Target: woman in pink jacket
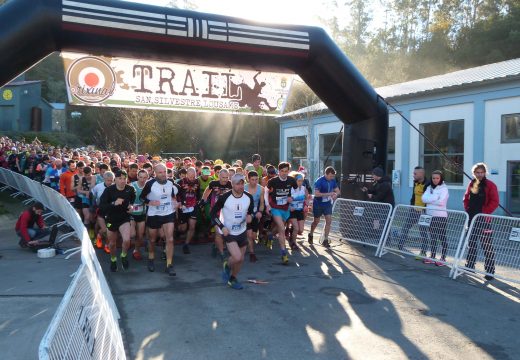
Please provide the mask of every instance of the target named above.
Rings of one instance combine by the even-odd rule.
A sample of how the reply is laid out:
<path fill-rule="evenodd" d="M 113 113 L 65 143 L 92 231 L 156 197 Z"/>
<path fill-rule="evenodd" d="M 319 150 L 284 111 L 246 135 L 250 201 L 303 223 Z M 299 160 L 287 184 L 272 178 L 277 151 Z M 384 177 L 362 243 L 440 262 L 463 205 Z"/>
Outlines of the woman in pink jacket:
<path fill-rule="evenodd" d="M 432 216 L 432 220 L 428 229 L 430 236 L 431 259 L 424 259 L 423 262 L 427 264 L 434 264 L 438 266 L 445 266 L 446 257 L 448 245 L 447 244 L 446 230 L 447 224 L 447 203 L 449 196 L 448 188 L 444 181 L 442 171 L 436 170 L 432 172 L 431 179 L 431 183 L 426 189 L 422 196 L 422 200 L 426 205 L 426 214 Z M 436 261 L 437 244 L 438 240 L 441 244 L 441 256 L 440 261 Z"/>

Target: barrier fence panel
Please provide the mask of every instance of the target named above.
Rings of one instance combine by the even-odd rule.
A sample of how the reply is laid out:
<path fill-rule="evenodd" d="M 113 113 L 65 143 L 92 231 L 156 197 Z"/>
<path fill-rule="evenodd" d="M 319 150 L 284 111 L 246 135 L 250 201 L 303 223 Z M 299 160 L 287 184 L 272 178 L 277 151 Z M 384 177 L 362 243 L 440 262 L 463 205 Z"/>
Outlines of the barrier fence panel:
<path fill-rule="evenodd" d="M 464 211 L 446 210 L 434 210 L 421 207 L 400 204 L 395 207 L 388 231 L 383 242 L 379 253 L 380 257 L 389 251 L 415 256 L 419 258 L 437 261 L 436 265 L 446 265 L 453 267 L 463 240 L 468 221 L 468 216 Z"/>
<path fill-rule="evenodd" d="M 335 201 L 333 206 L 331 227 L 328 240 L 348 241 L 376 247 L 378 249 L 387 228 L 392 210 L 392 206 L 390 204 L 339 198 Z"/>
<path fill-rule="evenodd" d="M 452 274 L 454 279 L 464 272 L 477 273 L 488 275 L 510 281 L 520 283 L 520 218 L 516 218 L 493 215 L 477 214 L 473 219 L 469 230 L 463 245 L 460 251 L 460 255 Z"/>
<path fill-rule="evenodd" d="M 122 340 L 117 323 L 111 312 L 109 305 L 105 300 L 99 286 L 85 264 L 81 264 L 58 309 L 49 327 L 40 344 L 39 351 L 39 359 L 125 359 L 126 357 Z"/>
<path fill-rule="evenodd" d="M 75 233 L 81 240 L 81 254 L 82 262 L 56 312 L 39 346 L 39 359 L 127 359 L 118 322 L 119 314 L 113 298 L 86 230 L 77 212 L 61 194 L 22 175 L 14 173 L 6 169 L 0 169 L 0 181 L 6 185 L 15 189 L 41 202 L 49 209 L 65 220 L 67 224 L 73 228 Z"/>

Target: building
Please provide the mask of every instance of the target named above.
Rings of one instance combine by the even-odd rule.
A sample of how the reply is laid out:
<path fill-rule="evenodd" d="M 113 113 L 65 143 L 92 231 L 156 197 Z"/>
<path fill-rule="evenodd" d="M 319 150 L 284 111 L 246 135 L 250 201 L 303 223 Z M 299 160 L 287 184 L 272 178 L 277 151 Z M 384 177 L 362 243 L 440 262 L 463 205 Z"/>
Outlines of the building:
<path fill-rule="evenodd" d="M 54 107 L 41 97 L 41 81 L 26 81 L 23 75 L 4 86 L 0 88 L 0 131 L 49 131 L 53 130 L 53 113 Z"/>
<path fill-rule="evenodd" d="M 488 164 L 490 171 L 489 178 L 497 184 L 500 194 L 501 204 L 514 214 L 520 214 L 520 58 L 379 88 L 375 90 L 453 160 L 462 165 L 465 172 L 471 175 L 471 168 L 474 163 L 482 161 Z M 296 165 L 302 164 L 310 169 L 312 181 L 323 172 L 324 161 L 330 153 L 327 164 L 341 169 L 341 128 L 343 124 L 322 103 L 284 115 L 279 118 L 280 128 L 280 157 Z M 389 108 L 388 174 L 394 173 L 394 192 L 398 203 L 408 203 L 412 193 L 413 179 L 411 175 L 415 166 L 424 166 L 427 173 L 438 168 L 444 172 L 450 191 L 449 208 L 461 210 L 463 194 L 469 181 L 452 166 L 415 130 L 394 109 Z"/>

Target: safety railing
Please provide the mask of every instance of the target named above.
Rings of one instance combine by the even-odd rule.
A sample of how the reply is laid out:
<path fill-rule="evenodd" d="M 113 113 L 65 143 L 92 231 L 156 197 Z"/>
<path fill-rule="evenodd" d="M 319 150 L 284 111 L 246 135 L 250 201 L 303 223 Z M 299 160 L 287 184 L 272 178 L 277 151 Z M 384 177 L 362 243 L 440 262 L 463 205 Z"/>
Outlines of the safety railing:
<path fill-rule="evenodd" d="M 463 273 L 478 273 L 485 275 L 503 279 L 509 281 L 520 283 L 520 218 L 516 218 L 492 215 L 478 214 L 473 219 L 462 247 L 455 267 L 451 273 L 454 279 Z"/>
<path fill-rule="evenodd" d="M 437 265 L 445 265 L 453 267 L 456 261 L 460 245 L 464 237 L 468 221 L 468 215 L 462 211 L 429 209 L 422 207 L 398 204 L 395 208 L 391 220 L 389 229 L 381 246 L 379 254 L 380 257 L 389 251 L 405 254 L 432 261 Z"/>
<path fill-rule="evenodd" d="M 377 252 L 384 236 L 389 222 L 392 211 L 392 207 L 390 204 L 339 198 L 335 201 L 333 206 L 331 227 L 328 240 L 347 241 L 375 247 Z M 324 234 L 322 231 L 322 239 Z"/>
<path fill-rule="evenodd" d="M 39 346 L 39 359 L 78 359 L 82 358 L 101 359 L 127 359 L 118 322 L 119 314 L 113 298 L 86 230 L 77 212 L 61 194 L 50 188 L 21 175 L 0 167 L 0 182 L 5 185 L 4 188 L 14 188 L 18 194 L 24 194 L 39 202 L 62 218 L 67 225 L 74 229 L 74 233 L 81 241 L 81 258 L 82 262 L 66 292 Z"/>

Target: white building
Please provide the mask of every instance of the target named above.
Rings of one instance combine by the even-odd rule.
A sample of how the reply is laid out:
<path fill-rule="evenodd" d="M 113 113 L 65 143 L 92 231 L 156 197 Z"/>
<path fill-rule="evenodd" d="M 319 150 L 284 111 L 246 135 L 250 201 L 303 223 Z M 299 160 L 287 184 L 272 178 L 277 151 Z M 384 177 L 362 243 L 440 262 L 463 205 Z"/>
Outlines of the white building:
<path fill-rule="evenodd" d="M 375 90 L 451 158 L 463 166 L 464 171 L 471 176 L 471 168 L 474 163 L 483 161 L 488 164 L 490 171 L 488 177 L 498 185 L 502 205 L 514 214 L 520 214 L 520 58 L 502 62 L 379 88 Z M 341 134 L 333 147 L 333 145 L 343 124 L 322 103 L 287 114 L 278 119 L 280 123 L 280 159 L 291 162 L 293 166 L 301 164 L 309 168 L 312 182 L 322 173 L 325 159 L 330 152 L 327 164 L 341 170 Z M 399 183 L 393 184 L 397 203 L 408 203 L 412 192 L 413 180 L 411 175 L 415 166 L 423 165 L 428 173 L 439 168 L 445 175 L 450 190 L 449 209 L 462 209 L 462 198 L 469 180 L 446 161 L 396 112 L 390 108 L 388 155 L 388 174 L 395 170 L 400 172 Z"/>

